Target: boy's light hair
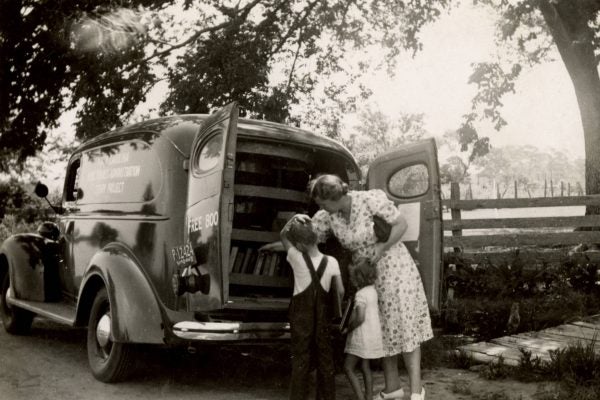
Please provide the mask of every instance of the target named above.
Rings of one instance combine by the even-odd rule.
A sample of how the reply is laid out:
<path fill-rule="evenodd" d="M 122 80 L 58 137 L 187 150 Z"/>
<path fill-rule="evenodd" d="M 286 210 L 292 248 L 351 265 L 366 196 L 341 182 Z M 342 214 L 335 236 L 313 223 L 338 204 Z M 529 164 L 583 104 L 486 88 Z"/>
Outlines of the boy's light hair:
<path fill-rule="evenodd" d="M 307 246 L 317 245 L 317 235 L 313 228 L 312 221 L 302 221 L 298 219 L 294 219 L 291 223 L 289 229 L 287 233 L 287 238 L 291 243 L 295 245 L 300 244 Z"/>
<path fill-rule="evenodd" d="M 356 263 L 350 271 L 350 280 L 356 289 L 360 289 L 367 286 L 374 284 L 376 280 L 377 276 L 377 272 L 375 266 L 370 263 L 367 259 L 362 259 Z"/>

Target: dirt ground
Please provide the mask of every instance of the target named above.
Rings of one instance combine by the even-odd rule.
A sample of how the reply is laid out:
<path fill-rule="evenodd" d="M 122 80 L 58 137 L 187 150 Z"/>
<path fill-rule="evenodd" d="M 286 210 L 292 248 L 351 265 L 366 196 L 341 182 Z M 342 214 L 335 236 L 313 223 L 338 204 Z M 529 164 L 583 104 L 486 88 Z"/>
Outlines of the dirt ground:
<path fill-rule="evenodd" d="M 42 319 L 36 320 L 29 336 L 11 336 L 0 327 L 0 400 L 53 400 L 57 399 L 74 400 L 145 399 L 177 400 L 194 399 L 236 400 L 247 399 L 285 399 L 287 395 L 287 384 L 289 377 L 289 358 L 286 346 L 252 347 L 216 347 L 192 354 L 179 350 L 166 350 L 145 346 L 139 373 L 126 382 L 117 384 L 104 384 L 95 380 L 89 372 L 85 347 L 85 330 L 68 328 Z M 498 381 L 489 381 L 482 378 L 476 372 L 454 369 L 439 368 L 422 371 L 428 400 L 489 399 L 536 399 L 541 393 L 553 390 L 550 384 L 526 384 L 508 380 Z M 338 374 L 336 378 L 338 399 L 352 399 L 352 392 L 343 374 Z M 375 371 L 375 388 L 381 388 L 384 382 L 381 371 Z M 405 389 L 408 381 L 404 374 L 403 378 Z M 502 392 L 509 397 L 498 397 Z"/>

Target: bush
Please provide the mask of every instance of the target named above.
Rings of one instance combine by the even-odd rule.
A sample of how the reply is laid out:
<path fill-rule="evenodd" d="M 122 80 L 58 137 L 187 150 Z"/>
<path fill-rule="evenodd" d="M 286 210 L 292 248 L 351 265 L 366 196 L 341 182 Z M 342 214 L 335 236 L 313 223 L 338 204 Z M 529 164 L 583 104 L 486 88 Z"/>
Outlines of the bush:
<path fill-rule="evenodd" d="M 462 266 L 449 273 L 446 279 L 446 287 L 453 289 L 454 297 L 444 304 L 442 321 L 444 329 L 447 333 L 459 333 L 473 335 L 481 339 L 488 339 L 509 334 L 542 329 L 564 323 L 588 315 L 600 312 L 600 287 L 597 283 L 596 265 L 569 263 L 558 266 L 545 266 L 541 268 L 527 269 L 518 263 L 509 265 L 468 267 Z M 517 309 L 516 316 L 509 325 L 509 319 L 513 306 Z"/>

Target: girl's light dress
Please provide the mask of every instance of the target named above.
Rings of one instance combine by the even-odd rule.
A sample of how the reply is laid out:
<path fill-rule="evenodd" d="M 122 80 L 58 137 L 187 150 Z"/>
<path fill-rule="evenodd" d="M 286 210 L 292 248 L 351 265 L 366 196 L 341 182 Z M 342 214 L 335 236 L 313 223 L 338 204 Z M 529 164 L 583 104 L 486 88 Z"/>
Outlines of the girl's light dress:
<path fill-rule="evenodd" d="M 374 359 L 383 357 L 383 352 L 382 333 L 380 323 L 377 300 L 377 293 L 373 285 L 369 285 L 358 290 L 355 295 L 355 308 L 359 303 L 365 306 L 365 319 L 363 323 L 349 333 L 347 338 L 344 352 L 350 354 L 357 356 L 363 359 Z"/>
<path fill-rule="evenodd" d="M 428 304 L 419 271 L 407 248 L 399 241 L 386 251 L 376 265 L 378 275 L 375 285 L 378 297 L 379 312 L 382 331 L 384 356 L 390 356 L 415 350 L 423 342 L 433 337 Z M 379 215 L 389 223 L 397 219 L 401 213 L 381 189 L 365 191 L 351 191 L 347 194 L 352 198 L 350 218 L 348 222 L 339 212 L 331 214 L 324 210 L 317 211 L 312 218 L 313 225 L 319 236 L 319 241 L 325 241 L 328 235 L 333 234 L 345 248 L 352 252 L 353 263 L 362 258 L 372 259 L 375 254 L 375 246 L 377 242 L 373 227 L 373 215 Z"/>

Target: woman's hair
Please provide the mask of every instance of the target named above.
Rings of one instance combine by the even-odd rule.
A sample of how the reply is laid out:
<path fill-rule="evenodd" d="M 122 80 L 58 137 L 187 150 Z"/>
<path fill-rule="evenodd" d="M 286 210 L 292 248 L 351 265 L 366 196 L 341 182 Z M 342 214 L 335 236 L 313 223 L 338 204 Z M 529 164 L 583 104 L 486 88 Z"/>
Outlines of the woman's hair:
<path fill-rule="evenodd" d="M 330 174 L 324 174 L 310 181 L 308 186 L 309 194 L 312 199 L 319 198 L 323 200 L 330 200 L 337 201 L 344 195 L 348 193 L 348 184 L 342 181 L 338 176 Z"/>
<path fill-rule="evenodd" d="M 291 223 L 288 230 L 287 235 L 287 239 L 294 245 L 298 244 L 302 244 L 307 246 L 311 246 L 316 244 L 318 239 L 317 235 L 314 229 L 311 221 L 302 221 L 298 219 L 294 219 Z"/>
<path fill-rule="evenodd" d="M 375 267 L 366 259 L 360 259 L 350 270 L 350 280 L 353 285 L 358 289 L 374 284 L 377 277 L 377 272 Z"/>

